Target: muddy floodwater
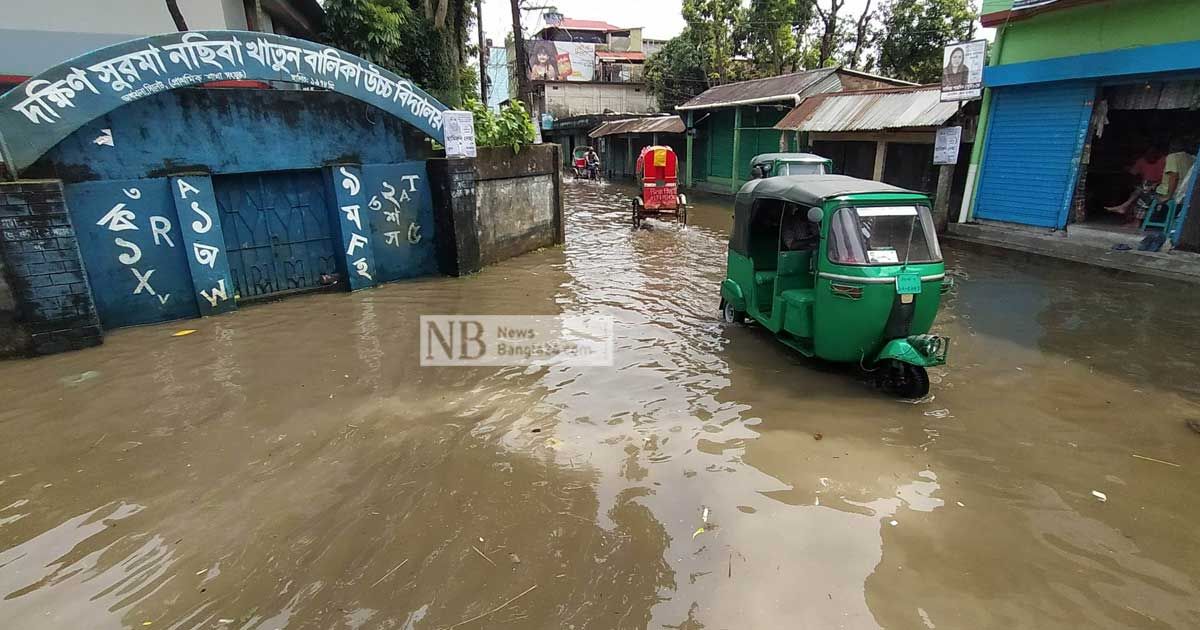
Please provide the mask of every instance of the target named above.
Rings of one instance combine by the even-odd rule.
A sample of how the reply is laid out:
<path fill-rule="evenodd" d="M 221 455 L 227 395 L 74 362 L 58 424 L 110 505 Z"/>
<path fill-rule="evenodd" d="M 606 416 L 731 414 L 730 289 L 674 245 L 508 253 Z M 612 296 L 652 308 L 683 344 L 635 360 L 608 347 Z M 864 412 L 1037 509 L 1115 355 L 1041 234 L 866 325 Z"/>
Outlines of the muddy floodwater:
<path fill-rule="evenodd" d="M 958 280 L 935 329 L 953 338 L 949 367 L 933 372 L 933 399 L 913 404 L 880 394 L 857 372 L 803 360 L 756 328 L 721 324 L 717 313 L 731 213 L 728 199 L 696 200 L 687 229 L 629 230 L 628 189 L 600 182 L 567 183 L 567 245 L 497 264 L 468 279 L 432 278 L 355 293 L 300 296 L 206 319 L 114 331 L 98 349 L 0 365 L 0 627 L 6 629 L 445 629 L 1200 628 L 1200 438 L 1185 423 L 1200 416 L 1200 303 L 1195 288 L 1022 257 L 947 248 L 948 272 Z M 418 364 L 418 316 L 442 314 L 607 314 L 617 321 L 614 367 L 421 368 Z"/>

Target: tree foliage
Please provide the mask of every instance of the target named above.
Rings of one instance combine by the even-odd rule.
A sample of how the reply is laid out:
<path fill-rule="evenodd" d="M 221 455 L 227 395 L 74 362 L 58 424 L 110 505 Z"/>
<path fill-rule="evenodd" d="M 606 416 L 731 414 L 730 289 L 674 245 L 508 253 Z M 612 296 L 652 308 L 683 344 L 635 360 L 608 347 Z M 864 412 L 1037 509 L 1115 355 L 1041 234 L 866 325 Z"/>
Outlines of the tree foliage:
<path fill-rule="evenodd" d="M 645 63 L 644 79 L 650 92 L 656 96 L 660 110 L 668 111 L 705 91 L 709 86 L 704 68 L 705 60 L 689 29 L 685 29 L 680 35 L 668 41 L 664 47 L 650 56 Z"/>
<path fill-rule="evenodd" d="M 733 58 L 742 51 L 739 34 L 743 33 L 744 11 L 739 0 L 682 0 L 682 14 L 691 33 L 691 40 L 697 47 L 703 61 L 701 67 L 710 85 L 722 84 L 736 79 L 737 70 Z"/>
<path fill-rule="evenodd" d="M 536 130 L 528 112 L 522 103 L 511 99 L 498 115 L 490 111 L 485 104 L 473 98 L 465 98 L 464 108 L 472 112 L 474 119 L 474 128 L 477 146 L 488 147 L 509 147 L 516 153 L 520 151 L 521 146 L 533 143 L 536 136 Z"/>
<path fill-rule="evenodd" d="M 800 68 L 801 52 L 800 42 L 814 17 L 815 0 L 751 0 L 744 23 L 745 45 L 752 58 L 754 73 L 759 76 L 772 76 L 795 71 Z"/>
<path fill-rule="evenodd" d="M 880 18 L 879 66 L 882 74 L 920 83 L 938 82 L 941 75 L 944 46 L 971 39 L 974 35 L 974 24 L 976 9 L 972 0 L 894 0 L 882 7 Z"/>
<path fill-rule="evenodd" d="M 473 3 L 469 0 L 325 0 L 326 39 L 333 45 L 358 55 L 377 65 L 406 77 L 444 102 L 454 104 L 461 102 L 471 78 L 462 76 L 474 15 Z"/>

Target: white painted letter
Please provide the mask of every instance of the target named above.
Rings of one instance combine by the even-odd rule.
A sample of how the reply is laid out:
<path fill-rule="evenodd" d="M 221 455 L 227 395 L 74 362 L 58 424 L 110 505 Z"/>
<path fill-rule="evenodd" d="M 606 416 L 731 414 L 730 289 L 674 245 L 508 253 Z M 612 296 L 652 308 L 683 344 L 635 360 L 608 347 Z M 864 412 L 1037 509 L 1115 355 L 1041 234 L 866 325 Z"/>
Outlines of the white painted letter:
<path fill-rule="evenodd" d="M 160 236 L 164 239 L 172 249 L 175 245 L 170 237 L 169 233 L 172 228 L 170 221 L 166 217 L 158 216 L 152 216 L 150 219 L 150 226 L 156 247 L 160 245 Z"/>
<path fill-rule="evenodd" d="M 361 188 L 360 182 L 358 178 L 344 167 L 339 168 L 341 174 L 344 176 L 341 184 L 343 188 L 347 189 L 352 196 L 358 195 Z"/>
<path fill-rule="evenodd" d="M 130 268 L 137 281 L 137 285 L 133 293 L 135 295 L 140 294 L 144 288 L 150 295 L 156 295 L 155 291 L 148 281 L 156 269 L 151 269 L 143 275 L 135 268 Z"/>
<path fill-rule="evenodd" d="M 117 232 L 129 230 L 138 230 L 139 228 L 131 222 L 136 219 L 136 215 L 131 210 L 127 209 L 124 203 L 118 203 L 96 223 L 98 225 L 105 226 L 111 231 Z"/>
<path fill-rule="evenodd" d="M 408 243 L 415 244 L 419 243 L 422 237 L 420 233 L 421 226 L 413 221 L 408 228 Z"/>
<path fill-rule="evenodd" d="M 347 256 L 351 256 L 354 255 L 356 248 L 359 247 L 365 246 L 369 243 L 368 239 L 359 234 L 355 233 L 351 237 L 347 251 Z"/>
<path fill-rule="evenodd" d="M 115 238 L 113 243 L 120 247 L 129 249 L 130 253 L 123 253 L 118 256 L 119 261 L 126 265 L 131 265 L 135 264 L 141 259 L 142 255 L 140 248 L 136 244 L 120 238 Z"/>
<path fill-rule="evenodd" d="M 208 266 L 215 269 L 215 262 L 220 251 L 219 248 L 200 243 L 193 243 L 193 251 L 195 259 L 199 264 Z"/>
<path fill-rule="evenodd" d="M 215 308 L 219 301 L 228 299 L 225 286 L 225 280 L 223 279 L 218 281 L 218 286 L 211 289 L 211 295 L 210 295 L 204 291 L 200 291 L 200 295 L 207 301 L 209 302 L 210 306 Z"/>
<path fill-rule="evenodd" d="M 208 214 L 200 208 L 198 202 L 191 202 L 191 209 L 202 217 L 203 221 L 194 221 L 192 224 L 192 229 L 198 233 L 203 234 L 208 232 L 212 227 L 213 222 L 210 215 Z"/>
<path fill-rule="evenodd" d="M 353 262 L 355 267 L 358 274 L 359 275 L 368 279 L 368 280 L 372 280 L 371 276 L 368 272 L 368 264 L 365 258 L 361 258 Z"/>
<path fill-rule="evenodd" d="M 122 191 L 126 196 L 132 200 L 139 200 L 142 195 L 140 189 L 135 187 L 128 189 L 122 189 Z"/>
<path fill-rule="evenodd" d="M 419 181 L 420 177 L 419 175 L 407 175 L 400 178 L 409 184 L 409 192 L 417 192 L 416 186 L 416 182 Z"/>
<path fill-rule="evenodd" d="M 199 189 L 191 185 L 183 179 L 181 178 L 177 180 L 179 193 L 181 199 L 186 199 L 189 192 L 198 193 L 201 191 Z"/>
<path fill-rule="evenodd" d="M 360 205 L 349 205 L 347 206 L 342 206 L 340 209 L 346 216 L 349 221 L 353 222 L 358 230 L 363 230 L 360 218 Z"/>

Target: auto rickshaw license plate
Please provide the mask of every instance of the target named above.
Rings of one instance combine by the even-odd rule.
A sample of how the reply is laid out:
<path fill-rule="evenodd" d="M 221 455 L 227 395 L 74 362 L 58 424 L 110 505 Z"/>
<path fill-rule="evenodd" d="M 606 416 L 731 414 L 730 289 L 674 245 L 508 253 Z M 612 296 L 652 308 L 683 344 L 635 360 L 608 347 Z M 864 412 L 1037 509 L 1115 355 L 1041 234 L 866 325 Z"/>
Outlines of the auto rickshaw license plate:
<path fill-rule="evenodd" d="M 897 294 L 906 295 L 920 294 L 922 290 L 922 283 L 920 274 L 903 273 L 896 276 L 896 282 Z"/>

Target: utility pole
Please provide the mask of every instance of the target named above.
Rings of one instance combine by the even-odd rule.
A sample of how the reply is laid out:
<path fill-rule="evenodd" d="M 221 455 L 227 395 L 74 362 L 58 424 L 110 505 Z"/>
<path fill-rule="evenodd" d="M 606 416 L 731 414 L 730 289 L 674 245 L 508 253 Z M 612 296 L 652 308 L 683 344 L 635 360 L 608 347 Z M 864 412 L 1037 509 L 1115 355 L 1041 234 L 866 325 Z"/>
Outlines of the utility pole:
<path fill-rule="evenodd" d="M 510 0 L 511 7 L 515 54 L 515 69 L 518 88 L 518 94 L 517 98 L 523 102 L 527 111 L 532 112 L 531 93 L 527 71 L 528 57 L 526 51 L 521 22 L 521 13 L 520 0 Z"/>
<path fill-rule="evenodd" d="M 475 5 L 476 11 L 477 31 L 479 54 L 479 82 L 481 102 L 485 108 L 488 102 L 488 78 L 487 71 L 490 55 L 490 50 L 485 47 L 484 31 L 482 21 L 482 0 L 476 0 Z"/>

